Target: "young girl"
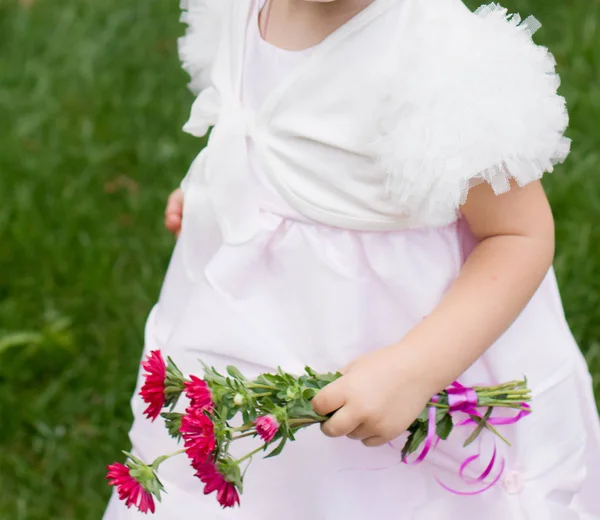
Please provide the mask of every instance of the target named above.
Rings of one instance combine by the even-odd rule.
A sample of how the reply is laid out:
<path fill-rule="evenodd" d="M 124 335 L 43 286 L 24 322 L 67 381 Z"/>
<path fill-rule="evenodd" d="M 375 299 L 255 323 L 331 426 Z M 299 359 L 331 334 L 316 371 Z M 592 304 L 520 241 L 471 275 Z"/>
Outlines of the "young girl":
<path fill-rule="evenodd" d="M 145 353 L 159 348 L 186 372 L 201 373 L 198 358 L 220 369 L 232 363 L 250 375 L 281 368 L 300 373 L 306 364 L 318 371 L 343 370 L 343 377 L 316 396 L 314 406 L 321 414 L 335 413 L 322 429 L 308 428 L 275 459 L 253 461 L 239 509 L 221 510 L 213 496 L 206 497 L 185 456 L 164 462 L 159 473 L 167 491 L 156 511 L 157 519 L 318 520 L 457 520 L 591 520 L 600 518 L 600 428 L 586 364 L 566 324 L 551 264 L 554 250 L 553 219 L 539 178 L 568 155 L 567 116 L 551 54 L 531 41 L 537 22 L 531 18 L 521 23 L 495 3 L 471 13 L 459 0 L 266 0 L 188 0 L 184 17 L 191 28 L 179 47 L 197 95 L 185 130 L 200 137 L 213 127 L 210 138 L 167 207 L 167 226 L 179 236 L 160 296 L 147 321 Z M 491 433 L 480 444 L 463 449 L 460 427 L 417 465 L 399 464 L 400 436 L 433 395 L 457 379 L 465 385 L 500 383 L 526 375 L 533 392 L 533 414 L 515 424 L 499 428 L 513 445 L 496 444 L 498 465 L 479 482 L 484 487 L 501 478 L 485 492 L 465 497 L 458 470 L 465 457 L 490 449 Z M 135 420 L 130 433 L 134 454 L 147 461 L 178 448 L 161 423 L 143 419 L 144 404 L 136 393 L 132 401 Z M 143 517 L 113 496 L 104 519 L 125 520 Z M 479 470 L 471 473 L 478 476 L 489 460 L 482 453 Z M 458 491 L 448 492 L 437 481 Z"/>

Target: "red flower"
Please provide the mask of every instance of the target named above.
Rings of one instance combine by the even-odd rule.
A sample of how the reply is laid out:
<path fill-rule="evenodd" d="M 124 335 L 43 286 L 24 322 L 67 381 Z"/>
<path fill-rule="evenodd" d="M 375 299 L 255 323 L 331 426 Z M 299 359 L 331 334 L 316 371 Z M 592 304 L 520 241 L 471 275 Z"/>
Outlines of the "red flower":
<path fill-rule="evenodd" d="M 125 465 L 118 463 L 114 463 L 108 466 L 108 473 L 106 478 L 109 480 L 109 485 L 116 486 L 120 501 L 125 499 L 128 509 L 134 504 L 142 513 L 155 512 L 155 506 L 152 494 L 145 489 L 130 473 L 130 469 Z"/>
<path fill-rule="evenodd" d="M 223 508 L 230 507 L 240 503 L 239 495 L 234 484 L 228 482 L 218 469 L 213 462 L 204 462 L 196 467 L 197 471 L 195 475 L 205 484 L 204 494 L 207 495 L 217 490 L 217 499 Z"/>
<path fill-rule="evenodd" d="M 185 381 L 186 396 L 192 401 L 192 406 L 205 410 L 211 411 L 214 407 L 214 405 L 209 387 L 205 381 L 193 375 L 190 376 L 191 381 Z"/>
<path fill-rule="evenodd" d="M 258 417 L 255 423 L 256 430 L 259 435 L 266 444 L 272 441 L 279 429 L 279 423 L 275 417 L 270 415 L 268 416 L 264 416 Z"/>
<path fill-rule="evenodd" d="M 184 445 L 188 456 L 192 461 L 193 467 L 206 461 L 209 455 L 213 453 L 216 445 L 216 441 L 214 433 L 214 426 L 211 420 L 204 413 L 200 408 L 191 407 L 186 410 L 186 414 L 182 417 L 180 431 L 185 442 Z"/>
<path fill-rule="evenodd" d="M 220 504 L 224 508 L 229 507 L 233 507 L 237 504 L 238 506 L 240 502 L 239 495 L 235 486 L 229 482 L 225 482 L 218 491 L 217 498 Z"/>
<path fill-rule="evenodd" d="M 164 360 L 159 349 L 149 353 L 147 358 L 141 365 L 146 372 L 145 377 L 145 382 L 141 389 L 140 394 L 145 403 L 149 404 L 144 413 L 147 417 L 153 421 L 159 416 L 161 410 L 165 404 L 165 387 L 166 369 Z"/>

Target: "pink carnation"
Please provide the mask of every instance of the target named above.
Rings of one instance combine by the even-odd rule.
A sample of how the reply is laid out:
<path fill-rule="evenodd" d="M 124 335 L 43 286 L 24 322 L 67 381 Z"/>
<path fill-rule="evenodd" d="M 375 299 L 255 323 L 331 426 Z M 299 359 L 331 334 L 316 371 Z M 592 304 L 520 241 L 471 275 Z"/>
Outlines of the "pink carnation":
<path fill-rule="evenodd" d="M 201 409 L 211 411 L 214 407 L 214 405 L 209 387 L 205 381 L 193 375 L 190 376 L 191 381 L 185 381 L 185 389 L 187 397 L 191 400 L 192 406 Z"/>
<path fill-rule="evenodd" d="M 197 471 L 195 475 L 205 484 L 204 493 L 207 495 L 217 490 L 217 499 L 223 508 L 230 507 L 240 503 L 239 495 L 235 485 L 227 481 L 224 476 L 219 471 L 213 462 L 205 462 L 196 467 Z"/>
<path fill-rule="evenodd" d="M 155 506 L 152 494 L 145 489 L 130 473 L 130 469 L 126 466 L 120 463 L 114 463 L 108 466 L 108 473 L 106 478 L 109 480 L 109 485 L 116 486 L 120 500 L 124 500 L 128 508 L 134 505 L 143 513 L 151 512 L 155 513 Z"/>
<path fill-rule="evenodd" d="M 166 370 L 165 363 L 160 350 L 155 350 L 150 353 L 142 364 L 143 369 L 146 371 L 145 380 L 140 392 L 142 399 L 149 405 L 144 412 L 147 417 L 153 421 L 157 418 L 165 404 L 165 386 Z"/>
<path fill-rule="evenodd" d="M 264 416 L 258 417 L 255 423 L 256 430 L 259 435 L 265 443 L 271 442 L 274 438 L 278 431 L 280 426 L 276 418 L 270 415 L 268 416 Z"/>
<path fill-rule="evenodd" d="M 180 431 L 185 442 L 184 443 L 188 457 L 192 460 L 192 465 L 196 468 L 197 465 L 206 461 L 210 454 L 212 454 L 216 446 L 216 441 L 214 433 L 214 425 L 210 419 L 204 413 L 201 408 L 191 407 L 186 410 L 186 414 L 182 417 Z"/>

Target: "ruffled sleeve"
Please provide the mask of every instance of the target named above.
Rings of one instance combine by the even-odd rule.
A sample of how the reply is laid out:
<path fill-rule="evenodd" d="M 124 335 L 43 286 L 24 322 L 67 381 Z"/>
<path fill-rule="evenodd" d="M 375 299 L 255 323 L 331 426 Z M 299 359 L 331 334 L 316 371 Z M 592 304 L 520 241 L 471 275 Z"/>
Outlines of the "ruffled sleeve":
<path fill-rule="evenodd" d="M 482 6 L 474 14 L 454 0 L 431 0 L 432 9 L 411 18 L 404 37 L 400 42 L 398 69 L 392 74 L 391 89 L 387 93 L 381 136 L 376 144 L 380 164 L 388 174 L 387 194 L 395 197 L 401 210 L 414 215 L 421 214 L 428 223 L 440 223 L 451 213 L 457 214 L 471 186 L 487 181 L 497 195 L 509 190 L 511 179 L 521 186 L 540 178 L 568 155 L 571 142 L 563 134 L 568 124 L 565 100 L 557 94 L 559 78 L 555 71 L 555 61 L 546 48 L 535 44 L 531 36 L 541 26 L 534 17 L 522 20 L 495 3 Z"/>
<path fill-rule="evenodd" d="M 210 85 L 210 74 L 213 61 L 220 39 L 225 9 L 229 0 L 181 0 L 181 6 L 182 12 L 180 20 L 188 26 L 185 35 L 179 38 L 178 45 L 179 54 L 183 67 L 192 79 L 189 85 L 191 91 L 197 94 Z"/>

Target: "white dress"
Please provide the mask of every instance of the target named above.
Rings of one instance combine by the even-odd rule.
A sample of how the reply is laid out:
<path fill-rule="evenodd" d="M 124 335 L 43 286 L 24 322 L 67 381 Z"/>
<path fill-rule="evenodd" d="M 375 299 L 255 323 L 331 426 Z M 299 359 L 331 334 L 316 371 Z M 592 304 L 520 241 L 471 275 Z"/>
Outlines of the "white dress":
<path fill-rule="evenodd" d="M 263 166 L 253 138 L 245 137 L 247 149 L 244 161 L 244 191 L 259 209 L 251 234 L 242 240 L 231 239 L 221 212 L 230 210 L 192 190 L 190 176 L 183 183 L 186 193 L 182 233 L 175 247 L 159 299 L 147 319 L 144 355 L 155 348 L 172 357 L 184 372 L 200 373 L 198 358 L 221 369 L 232 362 L 251 375 L 280 367 L 297 373 L 307 364 L 319 371 L 335 370 L 365 352 L 394 343 L 433 309 L 458 274 L 474 242 L 461 218 L 438 226 L 401 226 L 394 230 L 366 230 L 325 223 L 298 204 L 294 206 Z M 167 491 L 154 516 L 160 520 L 177 520 L 190 517 L 214 520 L 358 520 L 366 517 L 381 520 L 600 520 L 600 428 L 587 367 L 566 323 L 552 269 L 515 324 L 459 379 L 465 384 L 495 383 L 527 376 L 534 393 L 533 415 L 501 431 L 512 441 L 512 447 L 497 446 L 507 464 L 502 479 L 485 493 L 467 498 L 442 490 L 435 477 L 456 488 L 464 487 L 455 475 L 461 461 L 479 447 L 461 448 L 461 432 L 439 445 L 421 465 L 409 466 L 399 463 L 399 452 L 392 447 L 368 448 L 353 440 L 327 438 L 316 428 L 306 430 L 276 459 L 254 460 L 246 478 L 240 508 L 222 511 L 213 495 L 206 497 L 185 457 L 176 457 L 161 465 L 160 477 Z M 282 80 L 318 53 L 323 44 L 302 52 L 281 51 L 262 40 L 257 27 L 258 4 L 254 1 L 245 36 L 242 103 L 248 111 L 262 104 Z M 131 401 L 135 419 L 130 434 L 134 453 L 146 461 L 178 449 L 159 420 L 152 424 L 141 415 L 145 405 L 136 393 Z M 132 520 L 146 516 L 126 507 L 113 495 L 104 520 Z M 203 125 L 192 116 L 187 130 Z"/>

